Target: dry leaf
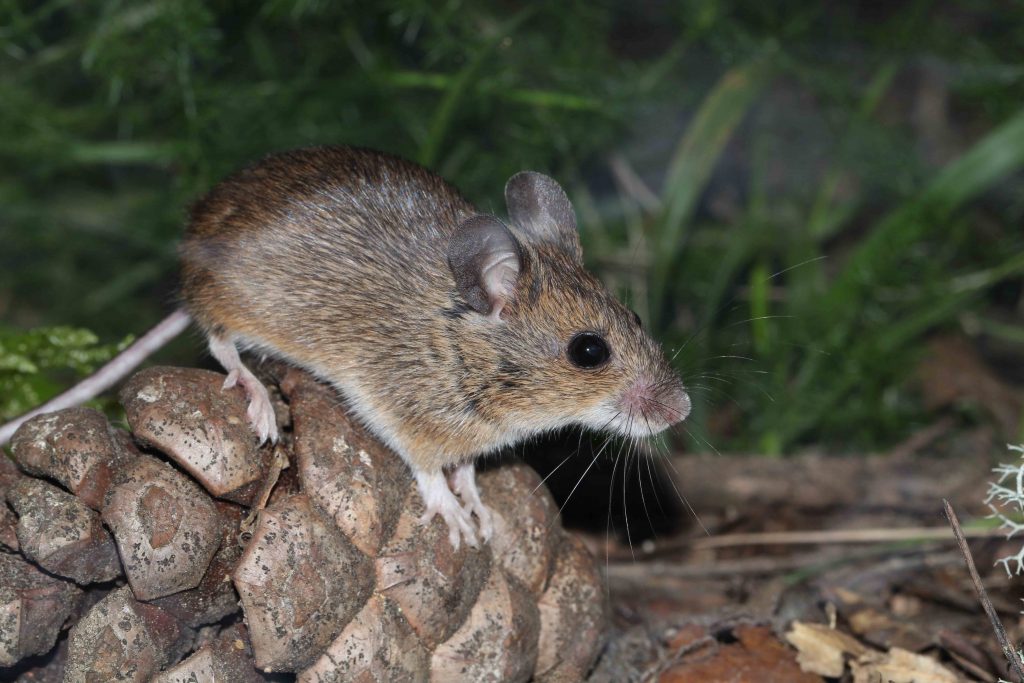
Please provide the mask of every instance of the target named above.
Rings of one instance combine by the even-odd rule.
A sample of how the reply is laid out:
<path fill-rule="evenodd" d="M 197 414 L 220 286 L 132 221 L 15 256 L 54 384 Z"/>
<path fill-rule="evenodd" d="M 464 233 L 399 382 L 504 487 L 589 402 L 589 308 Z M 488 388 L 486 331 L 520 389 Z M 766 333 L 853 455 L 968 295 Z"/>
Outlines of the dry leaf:
<path fill-rule="evenodd" d="M 872 652 L 856 661 L 851 662 L 851 669 L 853 673 L 854 683 L 875 683 L 880 680 L 889 683 L 957 683 L 960 678 L 933 658 L 923 655 L 916 654 L 900 648 L 893 648 L 886 654 Z"/>
<path fill-rule="evenodd" d="M 859 657 L 868 654 L 872 651 L 851 636 L 821 624 L 800 622 L 793 622 L 785 638 L 798 652 L 797 661 L 803 671 L 834 678 L 842 675 L 846 669 L 846 656 Z"/>

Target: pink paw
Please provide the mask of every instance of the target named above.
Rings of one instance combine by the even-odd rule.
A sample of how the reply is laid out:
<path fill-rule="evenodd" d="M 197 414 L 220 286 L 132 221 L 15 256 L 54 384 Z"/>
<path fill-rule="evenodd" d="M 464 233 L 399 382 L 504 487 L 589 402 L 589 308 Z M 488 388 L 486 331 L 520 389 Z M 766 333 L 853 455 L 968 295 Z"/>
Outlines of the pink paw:
<path fill-rule="evenodd" d="M 446 505 L 438 506 L 428 506 L 427 511 L 419 519 L 420 525 L 428 525 L 435 515 L 440 515 L 449 528 L 449 541 L 454 549 L 458 550 L 463 538 L 470 547 L 477 548 L 479 544 L 473 527 L 471 515 L 456 502 L 451 506 Z"/>
<path fill-rule="evenodd" d="M 479 544 L 472 520 L 471 512 L 462 506 L 450 489 L 446 479 L 442 473 L 423 473 L 417 472 L 416 477 L 419 489 L 427 510 L 420 518 L 419 523 L 426 525 L 438 514 L 445 521 L 449 529 L 449 540 L 454 549 L 458 549 L 463 538 L 469 546 L 476 548 Z"/>
<path fill-rule="evenodd" d="M 268 440 L 273 443 L 277 442 L 279 438 L 275 413 L 267 390 L 256 377 L 243 368 L 242 370 L 232 369 L 229 373 L 223 385 L 223 389 L 228 390 L 238 385 L 242 387 L 249 399 L 247 417 L 250 425 L 257 436 L 260 446 Z"/>
<path fill-rule="evenodd" d="M 493 516 L 489 508 L 482 502 L 475 479 L 475 468 L 472 462 L 458 466 L 452 476 L 452 488 L 463 501 L 463 508 L 467 514 L 475 514 L 478 520 L 479 533 L 485 542 L 490 540 L 493 533 Z"/>

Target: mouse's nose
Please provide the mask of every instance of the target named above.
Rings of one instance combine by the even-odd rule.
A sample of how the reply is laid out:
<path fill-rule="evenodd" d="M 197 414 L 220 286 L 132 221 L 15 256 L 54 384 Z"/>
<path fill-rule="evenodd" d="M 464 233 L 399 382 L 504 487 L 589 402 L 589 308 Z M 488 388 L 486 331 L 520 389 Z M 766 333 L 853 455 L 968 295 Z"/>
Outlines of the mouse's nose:
<path fill-rule="evenodd" d="M 670 382 L 657 393 L 657 397 L 654 401 L 654 407 L 658 416 L 665 422 L 666 426 L 670 426 L 682 421 L 690 414 L 692 405 L 690 398 L 678 378 L 673 378 L 674 381 Z"/>
<path fill-rule="evenodd" d="M 639 419 L 639 424 L 644 425 L 654 434 L 685 419 L 691 411 L 691 401 L 679 379 L 675 376 L 659 380 L 647 378 L 639 379 L 623 394 L 622 402 L 625 413 Z"/>

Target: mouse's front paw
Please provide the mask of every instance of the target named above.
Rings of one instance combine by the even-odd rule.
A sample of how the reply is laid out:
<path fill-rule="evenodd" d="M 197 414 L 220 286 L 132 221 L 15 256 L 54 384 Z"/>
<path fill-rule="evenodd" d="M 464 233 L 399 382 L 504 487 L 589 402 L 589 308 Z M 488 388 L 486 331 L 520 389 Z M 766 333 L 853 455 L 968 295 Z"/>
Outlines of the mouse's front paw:
<path fill-rule="evenodd" d="M 465 507 L 466 511 L 476 515 L 478 519 L 478 526 L 480 535 L 484 542 L 490 541 L 493 534 L 493 516 L 490 509 L 480 501 L 476 505 L 470 504 Z"/>
<path fill-rule="evenodd" d="M 417 483 L 427 511 L 419 519 L 421 524 L 428 524 L 434 516 L 440 515 L 449 527 L 449 539 L 454 549 L 458 549 L 463 538 L 470 547 L 478 547 L 478 542 L 470 511 L 464 508 L 449 488 L 446 478 L 440 473 L 416 473 Z"/>
<path fill-rule="evenodd" d="M 425 525 L 429 523 L 435 515 L 440 515 L 449 527 L 449 540 L 454 549 L 458 549 L 461 544 L 461 539 L 464 538 L 467 544 L 474 548 L 478 547 L 478 541 L 473 527 L 471 515 L 461 506 L 456 501 L 453 507 L 428 507 L 426 513 L 420 517 L 420 523 Z"/>
<path fill-rule="evenodd" d="M 478 520 L 479 533 L 485 542 L 490 540 L 493 532 L 493 516 L 490 510 L 481 500 L 475 477 L 475 467 L 473 463 L 466 463 L 457 467 L 452 476 L 452 487 L 462 500 L 467 514 L 475 514 Z"/>

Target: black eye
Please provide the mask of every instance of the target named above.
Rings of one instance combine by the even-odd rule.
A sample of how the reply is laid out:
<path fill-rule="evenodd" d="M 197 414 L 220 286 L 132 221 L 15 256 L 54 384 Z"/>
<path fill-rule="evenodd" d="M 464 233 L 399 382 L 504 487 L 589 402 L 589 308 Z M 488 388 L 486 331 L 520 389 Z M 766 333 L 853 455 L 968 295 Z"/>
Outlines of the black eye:
<path fill-rule="evenodd" d="M 568 359 L 578 367 L 586 369 L 596 368 L 606 363 L 610 356 L 610 350 L 604 339 L 592 332 L 582 332 L 573 337 L 567 348 Z"/>
<path fill-rule="evenodd" d="M 632 315 L 635 323 L 638 327 L 642 327 L 642 320 L 638 313 L 635 313 L 637 312 L 631 310 Z"/>

